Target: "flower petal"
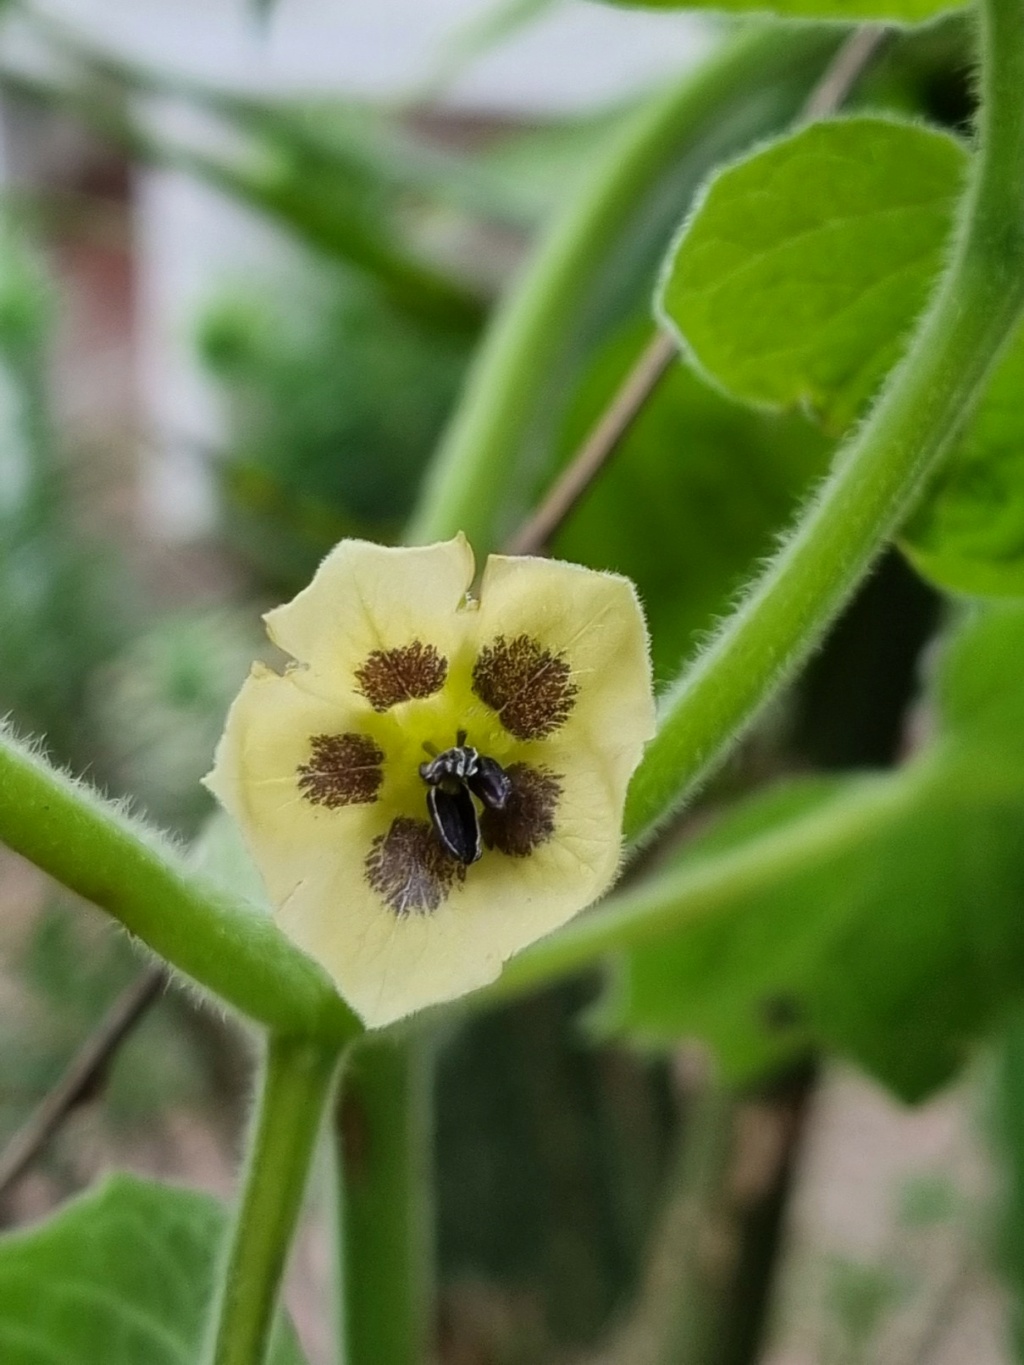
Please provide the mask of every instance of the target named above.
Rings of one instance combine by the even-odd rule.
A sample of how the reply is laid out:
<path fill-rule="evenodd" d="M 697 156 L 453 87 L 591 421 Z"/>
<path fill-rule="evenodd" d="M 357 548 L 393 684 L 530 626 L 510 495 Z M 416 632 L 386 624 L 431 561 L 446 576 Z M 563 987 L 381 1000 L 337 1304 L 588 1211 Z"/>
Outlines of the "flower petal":
<path fill-rule="evenodd" d="M 207 785 L 240 825 L 274 903 L 295 885 L 295 874 L 321 855 L 324 844 L 344 839 L 367 843 L 385 819 L 373 770 L 375 754 L 382 753 L 373 736 L 360 732 L 361 714 L 316 696 L 297 685 L 291 672 L 283 676 L 256 664 L 231 707 Z M 348 776 L 340 767 L 346 760 L 352 766 Z"/>
<path fill-rule="evenodd" d="M 586 758 L 569 773 L 557 775 L 560 789 L 552 834 L 525 857 L 489 851 L 467 870 L 453 863 L 450 878 L 434 878 L 430 856 L 420 868 L 428 892 L 411 877 L 410 892 L 434 908 L 397 913 L 381 899 L 380 886 L 390 891 L 387 871 L 381 876 L 379 856 L 365 867 L 366 844 L 359 850 L 350 838 L 335 840 L 302 870 L 293 863 L 288 874 L 295 879 L 280 908 L 279 921 L 286 933 L 333 976 L 341 993 L 369 1027 L 380 1027 L 432 1004 L 459 997 L 496 979 L 506 958 L 566 922 L 607 888 L 616 873 L 620 852 L 621 799 L 615 774 Z M 398 858 L 423 835 L 401 817 L 393 837 Z M 396 887 L 405 872 L 397 860 L 392 869 Z M 265 855 L 255 844 L 257 862 Z"/>
<path fill-rule="evenodd" d="M 617 780 L 625 785 L 638 761 L 644 744 L 654 733 L 655 715 L 646 627 L 633 585 L 625 578 L 558 561 L 491 556 L 485 566 L 475 627 L 480 649 L 474 683 L 477 696 L 492 705 L 506 693 L 509 698 L 505 724 L 518 739 L 535 742 L 567 765 L 577 749 L 597 750 L 612 757 Z M 491 676 L 481 677 L 481 659 Z"/>
<path fill-rule="evenodd" d="M 645 628 L 632 586 L 624 579 L 564 564 L 497 557 L 488 561 L 478 610 L 461 610 L 473 571 L 472 553 L 461 536 L 442 546 L 392 551 L 360 542 L 343 542 L 325 561 L 308 590 L 266 618 L 273 638 L 299 662 L 282 676 L 257 666 L 231 709 L 208 784 L 239 823 L 284 931 L 330 973 L 342 994 L 369 1026 L 379 1026 L 489 983 L 507 957 L 567 921 L 606 890 L 618 867 L 625 788 L 654 722 Z M 467 828 L 479 814 L 482 852 L 477 861 L 452 856 L 431 822 L 423 756 L 467 740 L 511 786 L 462 814 Z"/>
<path fill-rule="evenodd" d="M 267 613 L 265 620 L 272 641 L 306 667 L 296 681 L 326 695 L 363 696 L 379 712 L 409 698 L 429 696 L 443 685 L 449 656 L 464 632 L 460 608 L 474 576 L 474 554 L 461 534 L 450 541 L 424 547 L 385 547 L 359 540 L 343 540 L 323 560 L 309 586 L 288 603 Z"/>

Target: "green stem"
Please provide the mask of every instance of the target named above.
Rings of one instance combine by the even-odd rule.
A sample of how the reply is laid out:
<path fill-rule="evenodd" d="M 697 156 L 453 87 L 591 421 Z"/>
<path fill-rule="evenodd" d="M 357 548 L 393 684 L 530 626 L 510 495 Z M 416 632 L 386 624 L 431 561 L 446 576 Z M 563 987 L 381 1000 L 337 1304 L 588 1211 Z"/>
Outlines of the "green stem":
<path fill-rule="evenodd" d="M 993 1206 L 996 1215 L 995 1262 L 1011 1295 L 1010 1328 L 1017 1361 L 1024 1359 L 1024 1012 L 1018 1006 L 1014 1011 L 997 1045 L 995 1073 L 989 1083 L 992 1089 L 988 1119 L 990 1150 L 996 1162 L 999 1185 L 999 1202 Z"/>
<path fill-rule="evenodd" d="M 981 143 L 952 259 L 908 353 L 862 427 L 839 453 L 832 471 L 786 543 L 715 638 L 663 700 L 659 730 L 635 776 L 626 808 L 626 834 L 632 840 L 646 839 L 720 759 L 774 693 L 805 660 L 906 515 L 922 485 L 948 451 L 1018 321 L 1024 301 L 1024 0 L 986 0 L 983 6 Z"/>
<path fill-rule="evenodd" d="M 268 1046 L 261 1097 L 251 1137 L 243 1188 L 225 1265 L 209 1357 L 211 1365 L 265 1365 L 278 1297 L 289 1249 L 301 1209 L 310 1163 L 338 1060 L 338 1049 L 295 1039 L 272 1037 Z"/>
<path fill-rule="evenodd" d="M 417 1034 L 371 1036 L 359 1043 L 346 1070 L 337 1126 L 339 1186 L 338 1252 L 341 1287 L 338 1297 L 341 1365 L 419 1365 L 429 1354 L 427 1338 L 433 1282 L 430 1207 L 433 1155 L 431 1112 L 432 1067 L 427 1043 Z"/>
<path fill-rule="evenodd" d="M 337 994 L 327 975 L 279 932 L 268 914 L 189 873 L 157 836 L 88 789 L 55 770 L 0 730 L 0 840 L 70 889 L 105 910 L 165 960 L 242 1013 L 276 1031 L 343 1041 L 361 1031 L 361 1026 Z"/>
<path fill-rule="evenodd" d="M 496 518 L 522 467 L 526 438 L 547 393 L 549 380 L 578 332 L 598 275 L 665 171 L 686 162 L 694 181 L 721 158 L 787 120 L 795 112 L 843 37 L 841 29 L 774 23 L 751 25 L 684 83 L 646 105 L 620 128 L 592 175 L 549 229 L 519 282 L 500 307 L 476 357 L 464 396 L 436 457 L 407 537 L 415 544 L 444 539 L 462 529 L 481 552 L 493 545 L 497 537 Z"/>
<path fill-rule="evenodd" d="M 608 954 L 651 943 L 684 924 L 723 911 L 793 877 L 808 866 L 817 865 L 865 842 L 922 798 L 937 769 L 926 763 L 893 776 L 868 777 L 851 783 L 844 793 L 809 813 L 720 853 L 696 857 L 611 898 L 596 911 L 578 918 L 555 935 L 539 941 L 509 962 L 498 982 L 473 998 L 475 1003 L 496 1001 L 522 994 L 559 977 L 589 967 Z"/>
<path fill-rule="evenodd" d="M 734 1144 L 735 1100 L 709 1074 L 687 1087 L 677 1151 L 671 1159 L 640 1285 L 630 1314 L 600 1357 L 619 1365 L 706 1365 L 714 1356 L 717 1322 L 731 1265 L 729 1252 L 736 1241 L 735 1230 L 730 1224 L 727 1192 L 728 1170 Z"/>
<path fill-rule="evenodd" d="M 614 895 L 595 910 L 577 918 L 559 932 L 537 942 L 507 963 L 499 980 L 471 998 L 474 1006 L 505 1001 L 591 966 L 614 953 L 650 945 L 701 918 L 720 914 L 791 884 L 793 878 L 867 847 L 900 820 L 938 801 L 947 812 L 953 802 L 968 815 L 998 795 L 1015 796 L 1020 777 L 1011 762 L 1003 772 L 991 754 L 983 767 L 962 762 L 955 750 L 940 741 L 912 763 L 895 772 L 848 779 L 840 791 L 811 810 L 719 852 L 696 852 L 674 865 Z"/>

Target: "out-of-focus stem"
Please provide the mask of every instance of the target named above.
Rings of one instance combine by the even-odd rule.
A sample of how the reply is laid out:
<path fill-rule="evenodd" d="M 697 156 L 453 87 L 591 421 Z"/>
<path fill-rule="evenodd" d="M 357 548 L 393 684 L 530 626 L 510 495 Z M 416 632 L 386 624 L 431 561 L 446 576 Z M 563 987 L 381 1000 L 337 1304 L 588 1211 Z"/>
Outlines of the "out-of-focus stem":
<path fill-rule="evenodd" d="M 431 1226 L 433 1139 L 431 1092 L 432 1068 L 429 1046 L 420 1032 L 367 1036 L 351 1054 L 336 1115 L 339 1286 L 338 1303 L 341 1365 L 421 1365 L 428 1356 L 434 1259 Z"/>

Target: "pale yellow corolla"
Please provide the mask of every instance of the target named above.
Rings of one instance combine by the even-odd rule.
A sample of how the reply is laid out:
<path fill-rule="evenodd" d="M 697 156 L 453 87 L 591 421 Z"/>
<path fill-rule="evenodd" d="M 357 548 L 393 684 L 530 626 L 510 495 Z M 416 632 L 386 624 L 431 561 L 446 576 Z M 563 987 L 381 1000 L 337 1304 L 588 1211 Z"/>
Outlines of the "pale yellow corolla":
<path fill-rule="evenodd" d="M 626 578 L 546 559 L 491 556 L 475 594 L 473 553 L 463 536 L 421 548 L 388 548 L 357 540 L 344 540 L 326 557 L 308 588 L 265 617 L 270 638 L 295 661 L 282 674 L 256 664 L 231 709 L 207 784 L 238 823 L 286 934 L 330 973 L 339 991 L 369 1027 L 381 1026 L 429 1005 L 458 997 L 495 979 L 507 957 L 561 925 L 607 890 L 620 866 L 622 813 L 627 785 L 655 723 L 646 628 L 634 589 Z M 476 852 L 456 853 L 446 831 L 446 810 L 464 838 L 477 840 Z M 459 780 L 477 762 L 501 792 Z M 439 782 L 433 808 L 423 768 L 459 771 Z"/>

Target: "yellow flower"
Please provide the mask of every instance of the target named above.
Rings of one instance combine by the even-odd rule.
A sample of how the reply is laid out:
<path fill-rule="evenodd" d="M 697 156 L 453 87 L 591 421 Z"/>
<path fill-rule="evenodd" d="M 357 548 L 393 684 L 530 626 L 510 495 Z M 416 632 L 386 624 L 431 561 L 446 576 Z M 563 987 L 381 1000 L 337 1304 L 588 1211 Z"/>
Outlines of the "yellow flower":
<path fill-rule="evenodd" d="M 389 548 L 347 539 L 330 552 L 306 590 L 265 617 L 271 639 L 295 661 L 282 675 L 256 664 L 232 707 L 207 784 L 240 825 L 285 932 L 332 975 L 341 993 L 369 1026 L 381 1026 L 430 1004 L 457 997 L 496 978 L 506 957 L 567 921 L 606 890 L 618 870 L 625 789 L 654 723 L 646 631 L 632 584 L 620 577 L 543 559 L 491 556 L 475 597 L 473 551 L 462 536 L 424 548 Z"/>

